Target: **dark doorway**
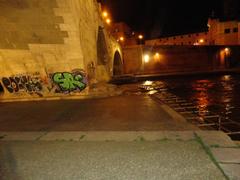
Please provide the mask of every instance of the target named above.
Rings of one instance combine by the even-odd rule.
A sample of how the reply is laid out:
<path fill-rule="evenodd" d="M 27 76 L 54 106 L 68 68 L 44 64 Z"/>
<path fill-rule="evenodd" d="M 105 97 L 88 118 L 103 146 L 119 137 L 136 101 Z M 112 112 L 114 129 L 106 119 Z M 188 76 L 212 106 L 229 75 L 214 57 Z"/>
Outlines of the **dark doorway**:
<path fill-rule="evenodd" d="M 117 51 L 116 51 L 114 56 L 113 69 L 113 74 L 114 76 L 118 76 L 123 74 L 123 65 L 121 57 L 119 52 Z"/>

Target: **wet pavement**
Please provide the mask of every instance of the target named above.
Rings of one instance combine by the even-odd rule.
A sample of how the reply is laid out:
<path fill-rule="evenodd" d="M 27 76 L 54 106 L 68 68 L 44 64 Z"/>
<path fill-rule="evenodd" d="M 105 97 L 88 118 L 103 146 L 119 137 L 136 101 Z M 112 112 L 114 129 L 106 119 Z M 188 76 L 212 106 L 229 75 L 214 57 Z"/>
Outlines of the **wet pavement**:
<path fill-rule="evenodd" d="M 134 87 L 142 87 L 142 92 L 155 95 L 159 100 L 168 105 L 180 113 L 190 122 L 194 124 L 198 124 L 202 129 L 213 130 L 222 130 L 234 139 L 236 140 L 240 140 L 240 100 L 240 75 L 218 75 L 186 76 L 164 78 L 152 81 L 147 81 L 130 85 L 122 85 L 122 88 L 124 88 L 129 92 L 133 91 Z M 135 93 L 139 92 L 139 90 L 135 89 Z"/>
<path fill-rule="evenodd" d="M 157 102 L 149 96 L 145 95 L 125 95 L 99 99 L 77 100 L 47 101 L 31 102 L 24 102 L 2 103 L 0 105 L 0 112 L 1 116 L 0 121 L 1 124 L 0 131 L 137 131 L 172 130 L 174 131 L 179 130 L 194 130 L 198 128 L 177 115 L 177 113 L 170 110 L 168 113 L 169 108 L 166 106 Z"/>

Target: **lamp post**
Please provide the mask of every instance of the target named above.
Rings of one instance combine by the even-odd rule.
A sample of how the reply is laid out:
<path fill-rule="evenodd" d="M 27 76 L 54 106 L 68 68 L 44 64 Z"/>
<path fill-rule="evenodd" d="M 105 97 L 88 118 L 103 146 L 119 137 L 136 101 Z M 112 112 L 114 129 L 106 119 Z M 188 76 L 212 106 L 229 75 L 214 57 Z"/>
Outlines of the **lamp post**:
<path fill-rule="evenodd" d="M 142 37 L 144 36 L 140 34 L 138 37 L 139 43 L 142 44 L 142 41 L 144 37 Z"/>
<path fill-rule="evenodd" d="M 145 54 L 144 56 L 142 43 L 143 37 L 143 35 L 141 34 L 138 35 L 138 40 L 140 45 L 141 53 L 141 64 L 140 73 L 143 74 L 144 74 L 145 67 L 144 69 L 145 62 L 146 63 L 148 63 L 150 58 L 149 55 Z"/>

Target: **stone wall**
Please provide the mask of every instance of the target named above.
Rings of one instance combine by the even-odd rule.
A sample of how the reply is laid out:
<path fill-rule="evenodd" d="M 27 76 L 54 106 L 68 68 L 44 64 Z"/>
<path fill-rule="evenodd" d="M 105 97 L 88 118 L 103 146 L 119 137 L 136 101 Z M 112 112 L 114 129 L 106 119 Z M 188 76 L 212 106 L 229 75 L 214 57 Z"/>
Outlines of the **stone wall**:
<path fill-rule="evenodd" d="M 121 55 L 121 49 L 115 39 L 113 39 L 105 29 L 100 13 L 100 5 L 94 0 L 0 0 L 0 95 L 0 99 L 13 98 L 24 98 L 58 96 L 79 95 L 85 95 L 89 94 L 89 87 L 93 84 L 100 82 L 105 82 L 109 80 L 113 73 L 113 60 L 115 52 L 119 51 Z M 102 27 L 106 43 L 106 47 L 107 58 L 105 64 L 98 64 L 97 42 L 99 35 L 99 28 Z"/>
<path fill-rule="evenodd" d="M 225 46 L 153 46 L 134 46 L 132 47 L 124 48 L 123 50 L 125 74 L 150 74 L 155 73 L 164 74 L 168 73 L 191 72 L 191 73 L 198 72 L 214 71 L 219 70 L 223 70 L 229 68 L 239 67 L 240 63 L 240 46 L 228 46 L 228 53 Z M 144 62 L 144 58 L 145 54 L 149 56 L 149 62 Z"/>

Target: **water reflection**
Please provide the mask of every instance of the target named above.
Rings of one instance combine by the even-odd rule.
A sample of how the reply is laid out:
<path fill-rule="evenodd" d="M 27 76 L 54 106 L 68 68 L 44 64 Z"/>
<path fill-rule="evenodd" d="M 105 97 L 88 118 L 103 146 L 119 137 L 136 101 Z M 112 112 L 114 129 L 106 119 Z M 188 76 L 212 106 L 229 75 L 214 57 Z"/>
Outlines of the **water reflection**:
<path fill-rule="evenodd" d="M 208 112 L 209 112 L 208 107 L 210 103 L 209 93 L 209 89 L 213 87 L 214 86 L 213 82 L 212 82 L 209 80 L 203 79 L 205 80 L 197 80 L 197 81 L 192 83 L 192 89 L 194 93 L 193 94 L 192 98 L 196 104 L 196 106 L 198 109 L 198 114 L 201 118 L 202 117 L 206 116 Z"/>
<path fill-rule="evenodd" d="M 224 75 L 224 77 L 223 75 L 221 79 L 225 81 L 229 81 L 233 78 L 232 77 L 231 75 Z"/>
<path fill-rule="evenodd" d="M 204 117 L 209 116 L 210 113 L 219 115 L 223 118 L 215 120 L 220 124 L 217 128 L 226 132 L 231 132 L 234 130 L 240 132 L 240 100 L 240 75 L 226 75 L 222 76 L 215 76 L 204 78 L 195 77 L 181 78 L 175 78 L 158 81 L 145 82 L 145 89 L 149 89 L 149 94 L 153 94 L 157 92 L 169 92 L 178 96 L 190 102 L 194 105 L 195 111 L 199 117 L 203 117 L 202 121 L 205 119 Z M 207 123 L 206 121 L 201 123 Z"/>
<path fill-rule="evenodd" d="M 235 86 L 234 81 L 232 77 L 233 76 L 227 75 L 222 77 L 221 86 L 223 87 L 221 99 L 221 103 L 224 107 L 223 111 L 221 112 L 225 123 L 232 121 L 231 120 L 231 116 L 232 112 L 231 109 L 234 109 L 234 102 L 233 97 Z"/>

